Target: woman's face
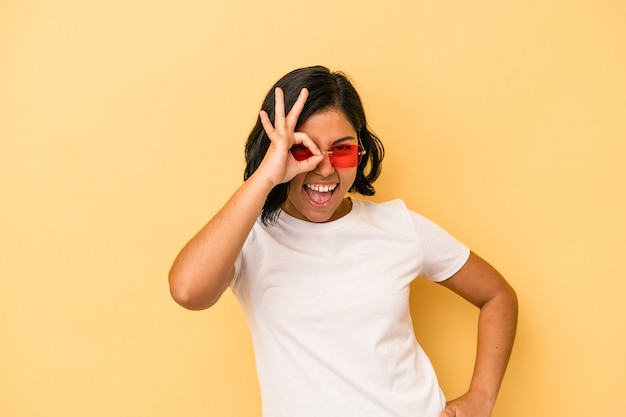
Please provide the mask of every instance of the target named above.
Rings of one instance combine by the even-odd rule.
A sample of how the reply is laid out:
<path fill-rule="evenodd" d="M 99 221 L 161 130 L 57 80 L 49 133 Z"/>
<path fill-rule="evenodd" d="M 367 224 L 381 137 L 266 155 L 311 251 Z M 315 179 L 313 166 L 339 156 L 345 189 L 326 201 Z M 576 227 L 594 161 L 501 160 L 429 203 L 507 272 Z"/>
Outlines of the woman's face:
<path fill-rule="evenodd" d="M 351 208 L 351 202 L 345 196 L 354 183 L 358 167 L 342 168 L 332 166 L 326 153 L 324 159 L 311 171 L 297 175 L 290 182 L 288 198 L 283 205 L 282 209 L 293 217 L 312 222 L 326 222 L 335 220 L 347 214 Z M 342 112 L 336 109 L 330 109 L 315 113 L 301 124 L 297 131 L 305 133 L 314 141 L 322 152 L 327 151 L 333 146 L 343 144 L 351 144 L 358 145 L 358 137 L 355 129 Z"/>

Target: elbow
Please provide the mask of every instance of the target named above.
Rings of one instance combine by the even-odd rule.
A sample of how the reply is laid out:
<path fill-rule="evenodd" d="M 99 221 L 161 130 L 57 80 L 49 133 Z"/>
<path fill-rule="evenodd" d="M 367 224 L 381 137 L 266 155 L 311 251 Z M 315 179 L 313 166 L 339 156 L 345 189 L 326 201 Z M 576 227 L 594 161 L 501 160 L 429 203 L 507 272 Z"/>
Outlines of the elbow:
<path fill-rule="evenodd" d="M 509 303 L 516 314 L 518 310 L 519 306 L 518 298 L 517 294 L 513 288 L 509 285 L 508 284 L 505 293 L 506 291 L 506 298 L 508 299 Z"/>
<path fill-rule="evenodd" d="M 175 302 L 186 309 L 194 311 L 198 311 L 206 309 L 212 307 L 215 303 L 214 301 L 210 301 L 202 300 L 190 293 L 189 292 L 181 291 L 175 288 L 170 287 L 170 293 Z"/>
<path fill-rule="evenodd" d="M 519 304 L 517 295 L 515 291 L 508 283 L 499 295 L 499 299 L 502 307 L 502 314 L 508 317 L 512 322 L 517 323 L 519 311 Z"/>
<path fill-rule="evenodd" d="M 215 297 L 194 287 L 193 285 L 189 284 L 189 281 L 175 275 L 170 272 L 169 279 L 169 288 L 171 296 L 176 303 L 189 310 L 197 311 L 207 309 L 213 306 L 218 301 L 219 297 Z"/>
<path fill-rule="evenodd" d="M 505 318 L 513 322 L 517 322 L 519 306 L 518 305 L 518 298 L 515 290 L 505 281 L 501 281 L 502 284 L 498 290 L 492 296 L 481 303 L 476 304 L 481 310 L 484 308 L 498 312 L 498 316 Z"/>

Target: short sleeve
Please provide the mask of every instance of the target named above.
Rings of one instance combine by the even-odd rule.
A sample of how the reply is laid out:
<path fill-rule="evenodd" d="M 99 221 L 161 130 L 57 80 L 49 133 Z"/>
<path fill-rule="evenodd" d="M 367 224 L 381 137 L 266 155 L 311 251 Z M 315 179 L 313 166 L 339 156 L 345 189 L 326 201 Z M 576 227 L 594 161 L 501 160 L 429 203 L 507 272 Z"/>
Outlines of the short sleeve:
<path fill-rule="evenodd" d="M 461 269 L 468 259 L 470 254 L 470 249 L 437 224 L 423 216 L 417 213 L 411 211 L 411 217 L 416 235 L 421 246 L 423 259 L 420 276 L 434 282 L 440 282 L 449 278 Z"/>

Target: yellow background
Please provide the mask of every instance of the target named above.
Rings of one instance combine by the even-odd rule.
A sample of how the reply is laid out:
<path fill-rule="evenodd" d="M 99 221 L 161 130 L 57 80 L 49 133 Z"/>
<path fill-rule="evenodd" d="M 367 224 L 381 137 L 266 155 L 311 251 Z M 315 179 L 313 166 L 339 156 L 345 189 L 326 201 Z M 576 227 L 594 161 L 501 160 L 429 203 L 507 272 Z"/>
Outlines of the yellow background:
<path fill-rule="evenodd" d="M 522 304 L 518 339 L 494 417 L 621 415 L 626 365 L 624 254 L 626 250 L 626 3 L 620 0 L 514 0 L 290 1 L 4 0 L 0 7 L 0 415 L 8 417 L 173 416 L 260 416 L 260 402 L 249 337 L 240 309 L 229 292 L 211 311 L 185 312 L 169 298 L 166 274 L 177 251 L 241 183 L 244 140 L 254 121 L 263 96 L 277 78 L 295 67 L 321 64 L 348 72 L 361 94 L 372 126 L 386 144 L 387 154 L 375 201 L 402 197 L 410 207 L 434 219 L 495 265 L 515 286 Z M 433 361 L 449 398 L 462 393 L 471 377 L 476 310 L 433 284 L 415 283 L 412 304 L 418 336 Z"/>

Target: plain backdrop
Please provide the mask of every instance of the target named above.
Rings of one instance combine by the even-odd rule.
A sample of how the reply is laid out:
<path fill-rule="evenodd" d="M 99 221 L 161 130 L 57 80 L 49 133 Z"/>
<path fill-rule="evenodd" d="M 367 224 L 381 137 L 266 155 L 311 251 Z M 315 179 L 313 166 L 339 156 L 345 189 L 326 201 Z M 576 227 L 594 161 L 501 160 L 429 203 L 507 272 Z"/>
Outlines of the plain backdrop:
<path fill-rule="evenodd" d="M 5 417 L 260 417 L 260 400 L 249 336 L 240 308 L 228 292 L 212 310 L 191 313 L 176 305 L 169 296 L 166 274 L 177 251 L 214 214 L 242 181 L 244 141 L 258 114 L 262 98 L 279 76 L 298 67 L 320 64 L 348 73 L 361 93 L 372 129 L 382 138 L 388 151 L 374 201 L 403 198 L 408 206 L 442 225 L 500 270 L 517 290 L 521 305 L 518 338 L 494 417 L 619 415 L 623 409 L 626 339 L 625 279 L 621 266 L 626 250 L 626 3 L 620 0 L 510 0 L 289 1 L 2 0 L 0 11 L 0 414 Z M 411 302 L 417 336 L 434 363 L 447 397 L 461 395 L 468 385 L 473 363 L 477 310 L 436 285 L 417 280 Z"/>

